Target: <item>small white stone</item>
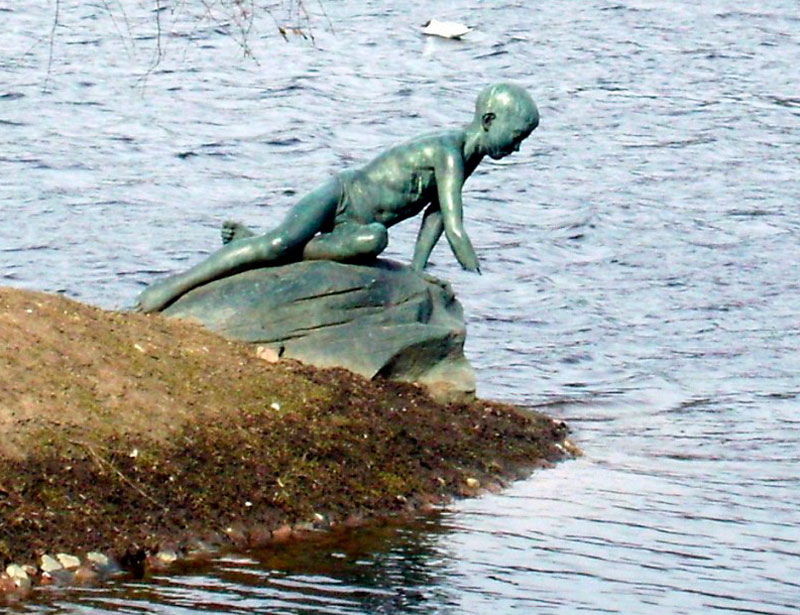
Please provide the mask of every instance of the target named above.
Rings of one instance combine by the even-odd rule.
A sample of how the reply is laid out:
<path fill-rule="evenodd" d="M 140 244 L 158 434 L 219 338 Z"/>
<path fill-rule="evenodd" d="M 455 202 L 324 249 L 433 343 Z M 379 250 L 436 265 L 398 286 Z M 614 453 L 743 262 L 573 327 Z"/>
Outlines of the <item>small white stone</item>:
<path fill-rule="evenodd" d="M 68 554 L 62 553 L 58 553 L 56 557 L 62 566 L 66 569 L 71 569 L 78 568 L 81 564 L 80 559 L 74 556 Z"/>
<path fill-rule="evenodd" d="M 46 554 L 41 557 L 41 562 L 40 567 L 43 573 L 49 573 L 63 568 L 62 564 L 57 560 L 49 555 Z"/>
<path fill-rule="evenodd" d="M 30 577 L 23 567 L 15 564 L 12 564 L 6 567 L 6 574 L 12 581 L 17 589 L 24 591 L 30 590 L 32 584 Z"/>
<path fill-rule="evenodd" d="M 564 449 L 570 454 L 577 457 L 583 455 L 581 449 L 568 439 L 564 439 L 563 444 Z"/>
<path fill-rule="evenodd" d="M 156 556 L 158 560 L 165 564 L 171 564 L 175 562 L 178 558 L 177 554 L 173 551 L 168 550 L 166 551 L 159 551 Z"/>
<path fill-rule="evenodd" d="M 270 406 L 273 410 L 277 411 L 280 410 L 281 407 L 279 403 L 277 402 L 273 402 Z"/>
<path fill-rule="evenodd" d="M 109 560 L 107 556 L 101 553 L 97 552 L 90 552 L 86 556 L 87 560 L 100 567 L 105 567 L 109 566 Z"/>
<path fill-rule="evenodd" d="M 269 363 L 275 363 L 280 360 L 280 356 L 276 351 L 271 348 L 264 346 L 258 346 L 256 350 L 256 356 L 261 359 Z"/>
<path fill-rule="evenodd" d="M 19 580 L 29 580 L 29 577 L 25 570 L 20 566 L 16 564 L 11 564 L 6 567 L 6 572 L 16 583 L 18 579 Z M 16 584 L 19 586 L 19 583 Z"/>
<path fill-rule="evenodd" d="M 467 486 L 471 489 L 476 489 L 480 487 L 480 483 L 477 479 L 470 477 L 465 480 Z"/>

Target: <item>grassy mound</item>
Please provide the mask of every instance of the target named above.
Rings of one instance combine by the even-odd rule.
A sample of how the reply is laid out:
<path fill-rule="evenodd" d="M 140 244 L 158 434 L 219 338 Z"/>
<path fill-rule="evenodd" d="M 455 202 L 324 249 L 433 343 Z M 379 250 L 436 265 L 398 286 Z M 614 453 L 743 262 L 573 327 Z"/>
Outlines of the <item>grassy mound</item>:
<path fill-rule="evenodd" d="M 390 515 L 455 496 L 469 494 L 543 462 L 563 457 L 565 428 L 545 416 L 492 402 L 440 405 L 415 386 L 385 381 L 368 381 L 343 370 L 317 370 L 289 360 L 271 364 L 258 358 L 252 346 L 226 340 L 192 325 L 159 317 L 105 311 L 57 296 L 0 288 L 0 505 L 0 561 L 33 562 L 43 553 L 100 550 L 117 555 L 152 552 L 216 531 L 241 544 L 254 544 L 280 526 L 333 526 L 351 518 Z"/>

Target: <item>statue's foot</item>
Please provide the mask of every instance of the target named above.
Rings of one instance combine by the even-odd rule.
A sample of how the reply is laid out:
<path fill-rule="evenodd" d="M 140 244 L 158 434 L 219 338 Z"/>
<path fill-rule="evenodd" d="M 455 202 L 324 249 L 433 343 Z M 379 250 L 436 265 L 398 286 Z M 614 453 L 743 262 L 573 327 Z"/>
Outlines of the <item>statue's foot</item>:
<path fill-rule="evenodd" d="M 150 313 L 157 312 L 164 308 L 172 301 L 174 297 L 168 284 L 164 281 L 153 284 L 144 290 L 139 296 L 132 310 L 140 313 Z"/>
<path fill-rule="evenodd" d="M 422 271 L 418 272 L 422 278 L 431 283 L 439 286 L 447 292 L 447 293 L 454 294 L 450 283 L 445 280 L 436 277 L 426 272 Z"/>
<path fill-rule="evenodd" d="M 241 223 L 234 221 L 228 220 L 223 223 L 221 230 L 221 234 L 222 242 L 224 245 L 236 240 L 248 237 L 252 237 L 257 233 L 255 233 Z"/>

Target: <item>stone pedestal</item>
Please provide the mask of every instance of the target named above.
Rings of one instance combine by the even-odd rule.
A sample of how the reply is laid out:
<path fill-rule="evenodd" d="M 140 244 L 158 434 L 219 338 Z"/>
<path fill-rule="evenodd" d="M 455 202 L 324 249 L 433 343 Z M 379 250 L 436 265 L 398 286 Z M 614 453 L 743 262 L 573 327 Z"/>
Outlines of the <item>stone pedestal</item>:
<path fill-rule="evenodd" d="M 474 371 L 462 353 L 466 331 L 461 307 L 447 283 L 388 260 L 379 260 L 369 265 L 344 264 L 327 261 L 308 261 L 248 271 L 210 283 L 189 292 L 162 312 L 167 316 L 194 320 L 226 337 L 269 347 L 280 355 L 323 367 L 343 367 L 369 378 L 378 376 L 425 385 L 438 397 L 443 399 L 475 396 Z"/>

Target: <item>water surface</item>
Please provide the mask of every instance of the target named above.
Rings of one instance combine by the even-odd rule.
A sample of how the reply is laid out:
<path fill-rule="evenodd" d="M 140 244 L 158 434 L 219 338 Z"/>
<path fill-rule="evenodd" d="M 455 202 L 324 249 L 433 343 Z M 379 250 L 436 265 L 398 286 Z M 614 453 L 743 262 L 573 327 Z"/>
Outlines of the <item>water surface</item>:
<path fill-rule="evenodd" d="M 466 225 L 482 261 L 482 276 L 461 272 L 445 242 L 434 250 L 432 272 L 452 281 L 468 318 L 467 354 L 476 367 L 481 395 L 540 406 L 571 423 L 586 456 L 516 484 L 503 494 L 459 503 L 439 519 L 346 535 L 314 549 L 223 557 L 207 567 L 96 588 L 48 591 L 16 610 L 29 613 L 577 613 L 795 613 L 800 593 L 800 484 L 799 244 L 800 24 L 796 0 L 566 2 L 323 2 L 327 18 L 310 5 L 315 44 L 295 34 L 282 41 L 270 16 L 258 17 L 247 41 L 256 60 L 243 59 L 234 24 L 226 30 L 180 19 L 183 3 L 163 4 L 161 62 L 153 66 L 156 30 L 149 2 L 107 3 L 63 0 L 49 62 L 54 3 L 0 3 L 0 284 L 56 292 L 108 308 L 124 307 L 151 280 L 195 263 L 217 245 L 219 224 L 229 216 L 263 229 L 275 224 L 302 191 L 340 169 L 365 161 L 388 145 L 426 130 L 450 127 L 470 118 L 475 95 L 488 81 L 511 80 L 528 87 L 540 106 L 542 125 L 514 157 L 481 166 L 464 191 Z M 478 29 L 462 42 L 422 38 L 418 26 L 431 16 L 460 20 Z M 414 222 L 395 228 L 388 254 L 409 261 L 417 228 Z M 275 9 L 275 21 L 307 25 L 299 15 Z"/>

